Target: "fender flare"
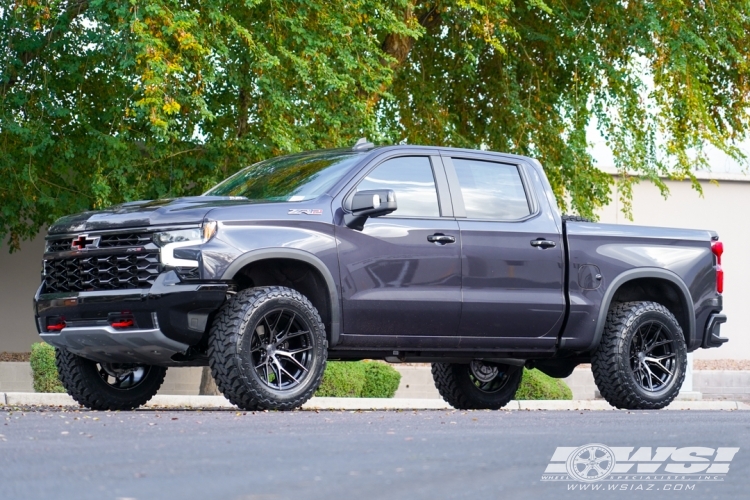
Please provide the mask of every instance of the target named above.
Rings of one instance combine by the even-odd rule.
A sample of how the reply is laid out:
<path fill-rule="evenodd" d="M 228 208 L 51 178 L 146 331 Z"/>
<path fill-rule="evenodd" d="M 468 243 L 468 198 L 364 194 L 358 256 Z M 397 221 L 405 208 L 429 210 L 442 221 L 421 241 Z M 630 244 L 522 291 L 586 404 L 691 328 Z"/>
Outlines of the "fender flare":
<path fill-rule="evenodd" d="M 329 348 L 338 344 L 341 331 L 341 311 L 339 295 L 335 280 L 326 265 L 316 256 L 303 250 L 288 248 L 266 248 L 249 251 L 241 255 L 234 260 L 221 277 L 222 280 L 232 280 L 237 273 L 248 264 L 258 261 L 269 259 L 285 259 L 301 261 L 314 267 L 324 279 L 329 292 L 329 298 L 331 310 L 329 341 Z"/>
<path fill-rule="evenodd" d="M 686 343 L 695 338 L 696 325 L 694 305 L 691 294 L 686 284 L 678 275 L 671 271 L 659 268 L 636 268 L 624 272 L 618 275 L 609 285 L 603 297 L 597 320 L 594 338 L 588 348 L 588 351 L 592 351 L 599 345 L 605 326 L 608 312 L 615 294 L 619 290 L 621 286 L 630 281 L 645 278 L 652 278 L 666 280 L 677 286 L 680 292 L 680 297 L 682 304 L 687 312 L 688 328 L 688 332 L 685 332 L 686 339 Z"/>

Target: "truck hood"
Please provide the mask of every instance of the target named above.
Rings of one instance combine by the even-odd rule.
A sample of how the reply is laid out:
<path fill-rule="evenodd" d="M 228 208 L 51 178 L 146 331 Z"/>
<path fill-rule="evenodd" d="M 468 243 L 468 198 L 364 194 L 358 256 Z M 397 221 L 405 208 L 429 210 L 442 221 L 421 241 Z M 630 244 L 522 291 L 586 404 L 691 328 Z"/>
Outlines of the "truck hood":
<path fill-rule="evenodd" d="M 151 200 L 125 203 L 96 211 L 89 211 L 63 217 L 57 220 L 49 229 L 49 234 L 59 234 L 137 227 L 180 225 L 184 224 L 201 223 L 209 211 L 218 207 L 225 206 L 259 203 L 240 197 L 206 196 L 173 199 Z"/>

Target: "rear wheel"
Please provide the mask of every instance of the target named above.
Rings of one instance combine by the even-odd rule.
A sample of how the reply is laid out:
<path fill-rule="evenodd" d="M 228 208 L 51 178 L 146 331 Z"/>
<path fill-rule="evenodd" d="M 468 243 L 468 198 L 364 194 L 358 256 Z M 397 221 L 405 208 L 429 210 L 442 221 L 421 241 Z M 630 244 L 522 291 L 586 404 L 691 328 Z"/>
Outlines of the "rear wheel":
<path fill-rule="evenodd" d="M 68 394 L 81 405 L 96 410 L 131 410 L 141 406 L 150 400 L 157 392 L 163 383 L 167 368 L 156 366 L 116 363 L 98 363 L 76 355 L 64 349 L 56 349 L 56 363 L 60 379 Z"/>
<path fill-rule="evenodd" d="M 218 388 L 229 401 L 241 408 L 249 410 L 262 409 L 290 410 L 301 406 L 314 394 L 321 382 L 327 359 L 327 343 L 325 329 L 318 312 L 306 297 L 294 290 L 282 287 L 244 289 L 224 306 L 213 323 L 209 339 L 209 364 Z"/>
<path fill-rule="evenodd" d="M 592 357 L 592 369 L 597 387 L 604 398 L 615 407 L 626 409 L 660 409 L 671 403 L 678 394 L 684 380 L 687 361 L 687 350 L 681 328 L 673 314 L 664 305 L 647 301 L 615 303 L 610 310 L 600 344 Z"/>
<path fill-rule="evenodd" d="M 435 385 L 443 399 L 456 409 L 500 409 L 512 400 L 520 384 L 522 376 L 522 367 L 485 362 L 479 360 L 475 360 L 468 364 L 445 363 L 432 363 L 432 372 Z"/>

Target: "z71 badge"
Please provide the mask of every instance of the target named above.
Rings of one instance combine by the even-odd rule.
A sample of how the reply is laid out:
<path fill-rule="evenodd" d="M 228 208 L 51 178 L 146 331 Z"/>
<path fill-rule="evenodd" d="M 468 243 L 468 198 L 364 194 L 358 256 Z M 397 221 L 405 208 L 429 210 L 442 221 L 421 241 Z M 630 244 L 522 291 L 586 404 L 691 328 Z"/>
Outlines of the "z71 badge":
<path fill-rule="evenodd" d="M 289 209 L 288 214 L 291 215 L 322 215 L 322 209 Z"/>

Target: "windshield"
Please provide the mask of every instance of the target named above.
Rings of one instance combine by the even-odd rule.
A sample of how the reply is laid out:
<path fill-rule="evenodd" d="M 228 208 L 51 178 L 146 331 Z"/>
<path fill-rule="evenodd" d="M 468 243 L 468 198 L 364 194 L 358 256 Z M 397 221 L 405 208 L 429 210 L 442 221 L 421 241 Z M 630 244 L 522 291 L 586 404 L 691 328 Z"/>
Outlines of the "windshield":
<path fill-rule="evenodd" d="M 241 196 L 252 200 L 275 201 L 303 201 L 316 198 L 324 193 L 346 174 L 352 166 L 362 158 L 363 153 L 333 152 L 314 152 L 295 155 L 278 157 L 263 161 L 243 169 L 203 194 L 209 196 Z"/>

